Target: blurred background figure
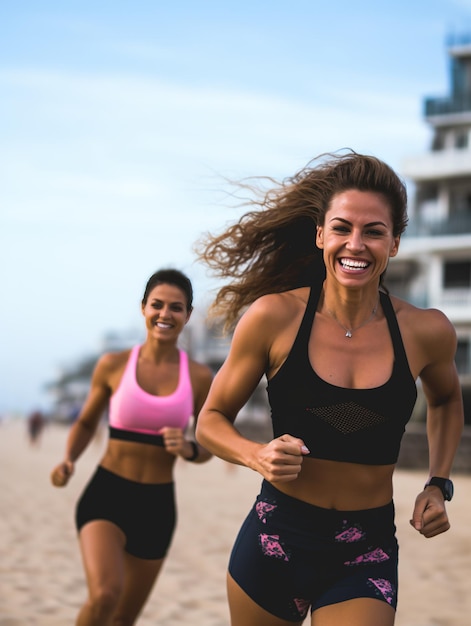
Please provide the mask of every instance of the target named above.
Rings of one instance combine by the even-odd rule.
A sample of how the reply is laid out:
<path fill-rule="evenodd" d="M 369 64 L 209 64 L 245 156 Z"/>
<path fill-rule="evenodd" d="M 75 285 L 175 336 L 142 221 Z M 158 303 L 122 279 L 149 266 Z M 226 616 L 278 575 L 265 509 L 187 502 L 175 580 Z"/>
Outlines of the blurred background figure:
<path fill-rule="evenodd" d="M 27 420 L 27 432 L 29 440 L 31 446 L 39 446 L 42 434 L 42 433 L 46 424 L 46 419 L 42 412 L 38 409 L 35 409 L 29 416 Z"/>

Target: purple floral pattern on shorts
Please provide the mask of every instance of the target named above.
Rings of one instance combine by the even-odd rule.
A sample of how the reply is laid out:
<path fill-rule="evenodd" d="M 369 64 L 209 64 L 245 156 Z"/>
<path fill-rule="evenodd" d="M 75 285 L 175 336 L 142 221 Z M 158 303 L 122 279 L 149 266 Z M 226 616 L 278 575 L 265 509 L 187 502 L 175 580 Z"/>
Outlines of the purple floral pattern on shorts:
<path fill-rule="evenodd" d="M 376 549 L 366 553 L 359 556 L 355 559 L 351 561 L 346 561 L 344 565 L 355 565 L 367 563 L 378 563 L 389 560 L 389 556 L 380 548 Z"/>
<path fill-rule="evenodd" d="M 363 540 L 365 538 L 365 534 L 363 530 L 356 526 L 351 526 L 344 529 L 334 537 L 336 541 L 341 542 L 351 543 Z M 345 520 L 343 524 L 348 524 Z"/>
<path fill-rule="evenodd" d="M 308 609 L 310 605 L 310 601 L 300 598 L 294 598 L 293 601 L 295 605 L 299 615 L 299 617 L 304 619 L 306 617 Z"/>
<path fill-rule="evenodd" d="M 289 555 L 285 551 L 282 546 L 279 540 L 280 539 L 279 535 L 272 535 L 264 533 L 259 534 L 259 540 L 262 551 L 265 556 L 272 557 L 289 562 Z"/>
<path fill-rule="evenodd" d="M 376 589 L 389 604 L 392 604 L 393 599 L 395 595 L 395 588 L 390 581 L 382 578 L 373 579 L 375 578 L 369 578 L 368 580 L 370 584 L 374 586 Z"/>
<path fill-rule="evenodd" d="M 259 519 L 262 523 L 266 524 L 266 518 L 278 507 L 265 501 L 259 501 L 256 505 L 256 511 Z"/>

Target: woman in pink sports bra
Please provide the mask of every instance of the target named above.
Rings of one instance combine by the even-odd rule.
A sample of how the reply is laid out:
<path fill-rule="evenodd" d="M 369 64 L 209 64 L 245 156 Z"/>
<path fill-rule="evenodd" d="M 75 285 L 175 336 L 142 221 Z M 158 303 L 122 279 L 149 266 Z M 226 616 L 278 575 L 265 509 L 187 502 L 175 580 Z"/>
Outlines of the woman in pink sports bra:
<path fill-rule="evenodd" d="M 142 610 L 163 565 L 175 528 L 176 516 L 173 469 L 178 456 L 190 462 L 203 463 L 211 457 L 210 453 L 186 435 L 191 417 L 196 419 L 208 393 L 213 374 L 207 366 L 191 360 L 178 346 L 178 339 L 191 314 L 193 294 L 190 280 L 178 270 L 164 268 L 152 275 L 147 283 L 142 302 L 142 311 L 146 325 L 147 335 L 144 343 L 129 350 L 103 355 L 98 361 L 93 374 L 89 393 L 82 409 L 68 436 L 64 458 L 51 472 L 52 485 L 59 487 L 65 486 L 74 472 L 74 465 L 92 439 L 103 412 L 109 407 L 109 442 L 100 463 L 83 492 L 76 506 L 76 522 L 89 593 L 77 617 L 76 626 L 133 625 Z"/>

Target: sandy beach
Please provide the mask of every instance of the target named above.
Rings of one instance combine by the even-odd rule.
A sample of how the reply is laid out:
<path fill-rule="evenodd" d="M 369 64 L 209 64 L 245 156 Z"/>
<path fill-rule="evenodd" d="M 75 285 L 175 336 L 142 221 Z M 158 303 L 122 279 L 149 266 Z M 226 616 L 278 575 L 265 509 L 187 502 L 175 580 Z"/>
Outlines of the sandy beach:
<path fill-rule="evenodd" d="M 55 425 L 47 427 L 38 446 L 30 446 L 23 422 L 11 421 L 0 425 L 0 626 L 73 626 L 77 611 L 85 596 L 85 584 L 73 522 L 75 501 L 98 461 L 106 435 L 94 442 L 79 461 L 75 476 L 66 489 L 55 489 L 50 485 L 49 474 L 53 465 L 61 459 L 68 428 Z M 216 458 L 201 466 L 177 462 L 176 477 L 179 518 L 178 527 L 165 568 L 139 621 L 139 626 L 225 626 L 229 624 L 225 587 L 225 576 L 228 556 L 237 531 L 258 491 L 260 477 L 246 468 L 229 466 Z M 396 626 L 468 626 L 471 622 L 471 532 L 471 475 L 455 475 L 455 499 L 448 505 L 453 529 L 439 537 L 427 541 L 408 525 L 414 499 L 425 479 L 424 471 L 397 470 L 395 482 L 395 497 L 400 555 L 400 586 Z"/>

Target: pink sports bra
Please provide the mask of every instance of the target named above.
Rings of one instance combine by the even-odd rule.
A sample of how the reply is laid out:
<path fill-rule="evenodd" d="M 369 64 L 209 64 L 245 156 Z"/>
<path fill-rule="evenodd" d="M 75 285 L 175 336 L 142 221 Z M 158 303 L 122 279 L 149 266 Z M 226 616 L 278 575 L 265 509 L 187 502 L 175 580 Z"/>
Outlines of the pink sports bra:
<path fill-rule="evenodd" d="M 118 388 L 110 398 L 109 413 L 110 438 L 113 438 L 157 445 L 163 445 L 161 431 L 165 426 L 186 429 L 193 411 L 193 394 L 189 372 L 188 356 L 184 351 L 179 350 L 180 361 L 178 386 L 174 392 L 167 396 L 157 396 L 146 392 L 139 386 L 136 377 L 137 363 L 141 346 L 137 344 L 132 349 Z"/>

